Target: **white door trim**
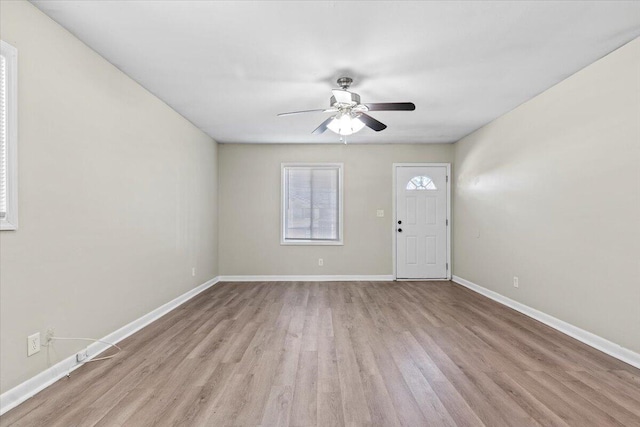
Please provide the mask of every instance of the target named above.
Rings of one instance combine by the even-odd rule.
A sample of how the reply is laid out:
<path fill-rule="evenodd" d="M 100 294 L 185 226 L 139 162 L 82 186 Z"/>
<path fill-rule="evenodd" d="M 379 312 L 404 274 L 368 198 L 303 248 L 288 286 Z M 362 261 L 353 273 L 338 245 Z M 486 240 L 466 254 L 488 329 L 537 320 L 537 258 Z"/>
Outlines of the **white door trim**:
<path fill-rule="evenodd" d="M 447 183 L 446 187 L 447 203 L 446 215 L 447 223 L 447 245 L 446 254 L 448 267 L 446 280 L 451 280 L 452 275 L 451 250 L 451 165 L 450 163 L 392 163 L 392 216 L 393 218 L 391 231 L 392 233 L 392 262 L 393 280 L 397 280 L 396 240 L 397 217 L 396 208 L 396 173 L 398 167 L 446 167 Z M 436 280 L 444 280 L 442 279 L 433 279 Z"/>

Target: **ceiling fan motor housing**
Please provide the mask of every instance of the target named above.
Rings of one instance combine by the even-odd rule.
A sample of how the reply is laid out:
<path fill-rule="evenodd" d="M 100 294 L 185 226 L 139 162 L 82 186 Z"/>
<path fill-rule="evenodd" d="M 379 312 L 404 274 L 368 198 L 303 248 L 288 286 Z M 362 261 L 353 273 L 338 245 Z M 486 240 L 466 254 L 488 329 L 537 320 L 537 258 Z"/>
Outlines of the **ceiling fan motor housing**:
<path fill-rule="evenodd" d="M 333 95 L 330 99 L 330 107 L 341 108 L 354 106 L 360 104 L 360 97 L 358 94 L 354 93 L 344 90 L 335 90 Z"/>

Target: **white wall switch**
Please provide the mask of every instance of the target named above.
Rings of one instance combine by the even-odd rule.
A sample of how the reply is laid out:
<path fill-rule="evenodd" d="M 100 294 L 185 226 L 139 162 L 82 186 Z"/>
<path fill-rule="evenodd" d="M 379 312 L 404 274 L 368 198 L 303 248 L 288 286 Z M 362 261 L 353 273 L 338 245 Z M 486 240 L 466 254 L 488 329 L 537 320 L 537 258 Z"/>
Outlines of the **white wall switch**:
<path fill-rule="evenodd" d="M 38 332 L 27 337 L 28 345 L 28 356 L 32 356 L 34 354 L 39 352 L 40 350 L 41 345 L 40 340 L 40 333 Z"/>
<path fill-rule="evenodd" d="M 192 276 L 195 277 L 196 273 L 196 268 L 194 267 L 192 267 Z"/>
<path fill-rule="evenodd" d="M 323 266 L 323 259 L 321 258 L 318 259 L 318 264 L 319 266 Z"/>
<path fill-rule="evenodd" d="M 513 281 L 513 286 L 516 288 L 520 287 L 519 286 L 519 278 L 516 276 L 514 276 Z"/>
<path fill-rule="evenodd" d="M 384 210 L 377 210 L 377 217 L 384 217 Z"/>

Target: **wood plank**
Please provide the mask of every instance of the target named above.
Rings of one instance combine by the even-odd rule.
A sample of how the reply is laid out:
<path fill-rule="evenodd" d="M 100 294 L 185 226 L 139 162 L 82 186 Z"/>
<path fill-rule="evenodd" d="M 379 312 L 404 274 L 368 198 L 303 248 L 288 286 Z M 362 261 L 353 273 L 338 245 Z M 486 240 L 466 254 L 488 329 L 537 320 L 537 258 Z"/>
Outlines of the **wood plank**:
<path fill-rule="evenodd" d="M 318 356 L 316 351 L 301 351 L 296 379 L 291 417 L 291 424 L 297 426 L 317 425 L 317 387 L 318 365 Z"/>

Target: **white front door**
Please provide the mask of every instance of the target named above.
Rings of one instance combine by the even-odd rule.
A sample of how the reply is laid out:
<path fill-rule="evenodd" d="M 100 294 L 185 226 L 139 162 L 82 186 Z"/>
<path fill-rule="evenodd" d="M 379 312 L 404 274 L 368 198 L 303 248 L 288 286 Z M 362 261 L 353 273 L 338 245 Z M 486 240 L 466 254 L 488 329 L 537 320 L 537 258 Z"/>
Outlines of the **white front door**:
<path fill-rule="evenodd" d="M 395 166 L 396 180 L 396 222 L 395 226 L 396 246 L 396 275 L 398 279 L 443 279 L 448 277 L 448 269 L 447 258 L 448 250 L 447 185 L 448 179 L 446 166 Z"/>

